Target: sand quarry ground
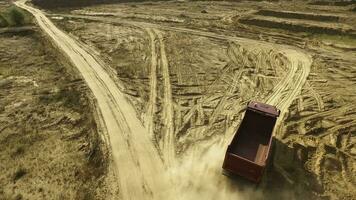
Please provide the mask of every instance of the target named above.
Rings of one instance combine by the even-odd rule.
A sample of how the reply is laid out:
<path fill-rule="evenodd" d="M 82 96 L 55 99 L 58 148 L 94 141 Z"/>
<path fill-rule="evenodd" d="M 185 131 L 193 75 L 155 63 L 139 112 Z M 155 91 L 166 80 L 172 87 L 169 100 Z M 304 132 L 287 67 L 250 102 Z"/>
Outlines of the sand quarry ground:
<path fill-rule="evenodd" d="M 42 10 L 22 1 L 16 4 L 35 16 L 33 25 L 15 33 L 7 29 L 0 32 L 0 159 L 0 199 L 288 199 L 355 199 L 356 175 L 356 91 L 356 25 L 355 3 L 342 4 L 313 2 L 258 2 L 184 1 L 124 3 Z M 275 105 L 282 111 L 273 135 L 276 140 L 272 163 L 260 185 L 255 186 L 238 178 L 234 179 L 221 175 L 221 166 L 225 151 L 242 118 L 246 104 L 251 99 Z M 2 8 L 8 6 L 9 2 L 0 0 Z"/>

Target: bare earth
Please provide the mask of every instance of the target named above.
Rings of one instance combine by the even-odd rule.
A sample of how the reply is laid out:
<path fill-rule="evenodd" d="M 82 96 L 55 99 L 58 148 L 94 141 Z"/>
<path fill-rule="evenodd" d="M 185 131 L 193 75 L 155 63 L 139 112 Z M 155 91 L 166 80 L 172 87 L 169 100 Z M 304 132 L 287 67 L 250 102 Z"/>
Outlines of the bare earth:
<path fill-rule="evenodd" d="M 102 134 L 102 139 L 108 148 L 112 162 L 108 162 L 113 172 L 102 175 L 116 179 L 105 179 L 106 188 L 114 188 L 118 183 L 118 194 L 113 191 L 109 198 L 130 199 L 332 199 L 355 199 L 356 173 L 356 117 L 355 113 L 356 87 L 356 26 L 356 15 L 349 6 L 311 5 L 306 2 L 295 3 L 283 2 L 276 3 L 262 2 L 211 2 L 207 1 L 120 3 L 87 7 L 43 11 L 23 1 L 18 1 L 14 4 L 33 14 L 38 25 L 58 50 L 78 71 L 94 97 L 98 111 L 99 130 Z M 251 100 L 262 101 L 276 106 L 282 111 L 274 133 L 276 140 L 272 168 L 267 170 L 263 181 L 257 187 L 239 179 L 231 179 L 221 174 L 221 166 L 225 151 L 241 119 L 246 103 Z M 94 197 L 98 198 L 103 190 L 99 190 Z"/>
<path fill-rule="evenodd" d="M 46 39 L 36 27 L 18 32 L 10 32 L 0 35 L 0 149 L 0 199 L 80 199 L 97 198 L 109 196 L 112 191 L 107 189 L 104 176 L 108 171 L 107 153 L 101 146 L 101 141 L 96 128 L 96 123 L 94 119 L 93 104 L 85 84 L 66 62 L 61 62 L 52 46 L 45 43 Z"/>

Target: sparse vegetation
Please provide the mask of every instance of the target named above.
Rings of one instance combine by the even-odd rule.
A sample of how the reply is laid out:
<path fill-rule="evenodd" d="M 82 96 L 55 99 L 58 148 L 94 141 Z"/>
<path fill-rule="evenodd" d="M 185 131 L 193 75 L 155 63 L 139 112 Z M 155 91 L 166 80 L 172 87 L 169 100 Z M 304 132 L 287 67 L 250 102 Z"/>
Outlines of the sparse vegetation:
<path fill-rule="evenodd" d="M 80 99 L 81 95 L 80 92 L 72 88 L 61 88 L 58 92 L 52 93 L 46 90 L 40 93 L 42 94 L 39 97 L 40 102 L 45 103 L 47 104 L 52 103 L 62 102 L 64 106 L 68 107 L 69 108 L 78 108 L 80 105 Z"/>
<path fill-rule="evenodd" d="M 19 145 L 16 149 L 12 154 L 13 158 L 14 157 L 24 154 L 25 150 L 23 146 Z"/>
<path fill-rule="evenodd" d="M 22 194 L 17 194 L 14 198 L 14 200 L 22 200 L 23 198 Z"/>
<path fill-rule="evenodd" d="M 9 13 L 10 17 L 14 23 L 14 25 L 18 26 L 23 24 L 24 22 L 24 18 L 25 20 L 24 14 L 21 12 L 16 8 L 12 8 Z"/>
<path fill-rule="evenodd" d="M 0 199 L 58 199 L 80 199 L 106 199 L 106 194 L 100 191 L 106 189 L 103 178 L 106 174 L 106 162 L 105 153 L 102 148 L 101 140 L 98 135 L 89 100 L 81 81 L 76 82 L 77 78 L 74 73 L 70 73 L 72 68 L 64 62 L 59 63 L 54 50 L 43 37 L 35 32 L 26 32 L 26 34 L 0 34 L 0 147 L 0 172 Z M 6 21 L 10 15 L 6 6 Z M 86 188 L 90 189 L 90 194 L 86 194 Z M 1 14 L 5 13 L 5 9 L 1 9 Z M 96 197 L 100 194 L 103 198 Z"/>
<path fill-rule="evenodd" d="M 18 180 L 27 174 L 27 172 L 24 168 L 20 167 L 16 170 L 16 171 L 14 175 L 13 176 L 13 180 L 14 182 Z"/>
<path fill-rule="evenodd" d="M 0 16 L 0 27 L 4 27 L 8 26 L 8 23 L 6 19 L 1 15 Z"/>
<path fill-rule="evenodd" d="M 31 21 L 31 17 L 28 13 L 17 7 L 13 6 L 11 6 L 0 13 L 0 27 L 15 26 L 21 26 L 29 24 Z"/>

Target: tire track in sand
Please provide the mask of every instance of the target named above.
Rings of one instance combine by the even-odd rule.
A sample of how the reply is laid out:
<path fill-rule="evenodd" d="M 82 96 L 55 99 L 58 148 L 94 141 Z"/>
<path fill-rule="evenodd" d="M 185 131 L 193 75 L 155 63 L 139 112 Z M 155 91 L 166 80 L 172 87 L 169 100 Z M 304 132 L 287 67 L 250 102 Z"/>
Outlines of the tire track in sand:
<path fill-rule="evenodd" d="M 169 27 L 161 25 L 143 22 L 138 22 L 126 20 L 123 20 L 119 22 L 139 27 L 156 28 L 163 30 L 165 30 L 190 34 L 207 37 L 215 39 L 232 41 L 240 43 L 241 45 L 254 46 L 265 49 L 273 49 L 283 54 L 289 61 L 287 75 L 275 86 L 271 95 L 265 100 L 271 104 L 276 105 L 280 108 L 282 112 L 278 122 L 280 124 L 291 103 L 301 91 L 302 88 L 310 71 L 311 59 L 309 56 L 301 51 L 288 46 L 272 44 L 233 36 L 223 35 L 211 32 L 178 27 Z M 80 18 L 88 18 L 93 20 L 104 21 L 112 23 L 116 23 L 117 19 L 113 20 L 97 17 L 86 17 L 80 16 Z M 208 177 L 211 175 L 203 173 L 207 179 L 214 182 L 221 178 L 221 176 Z M 212 158 L 207 158 L 207 163 L 201 161 L 202 168 L 206 170 L 206 165 L 210 166 L 212 162 Z M 222 158 L 223 152 L 217 154 L 213 159 L 218 158 Z M 199 181 L 196 186 L 202 186 L 203 182 Z M 210 144 L 214 144 L 214 141 L 210 141 L 207 145 L 211 147 Z M 196 168 L 196 166 L 192 164 L 191 168 Z M 218 142 L 215 142 L 220 144 L 224 146 L 226 145 Z M 79 17 L 73 15 L 69 17 Z M 218 192 L 225 193 L 222 191 L 215 191 Z M 197 181 L 200 177 L 195 178 Z M 183 172 L 187 174 L 187 171 Z"/>
<path fill-rule="evenodd" d="M 172 88 L 170 78 L 169 67 L 164 44 L 163 37 L 160 31 L 153 29 L 158 38 L 159 45 L 160 49 L 160 66 L 162 71 L 163 81 L 163 88 L 164 92 L 163 97 L 163 117 L 164 123 L 163 121 L 164 126 L 163 147 L 162 146 L 163 152 L 164 160 L 167 166 L 172 166 L 175 161 L 175 157 L 174 126 L 173 119 L 174 121 L 174 114 L 172 98 Z"/>
<path fill-rule="evenodd" d="M 233 36 L 227 35 L 223 35 L 212 32 L 203 31 L 201 30 L 170 26 L 145 22 L 141 22 L 123 19 L 119 23 L 132 25 L 138 27 L 155 28 L 170 31 L 183 33 L 216 39 L 236 42 L 244 46 L 250 46 L 266 50 L 273 49 L 277 52 L 283 54 L 289 62 L 287 75 L 275 86 L 271 95 L 265 101 L 273 105 L 282 106 L 279 108 L 283 114 L 291 104 L 296 95 L 300 93 L 302 85 L 304 85 L 306 79 L 309 74 L 312 61 L 311 57 L 299 49 L 297 49 L 287 45 L 273 44 L 271 43 Z M 60 15 L 63 16 L 77 18 L 82 18 L 97 21 L 102 21 L 116 24 L 115 20 L 102 17 L 97 17 L 81 15 Z M 282 95 L 283 91 L 287 91 L 289 89 L 293 89 L 289 92 L 286 92 L 286 95 Z M 291 87 L 293 81 L 295 81 L 295 85 Z M 279 101 L 283 101 L 283 103 L 276 103 Z"/>
<path fill-rule="evenodd" d="M 175 160 L 175 151 L 174 126 L 173 122 L 174 118 L 173 104 L 172 99 L 172 90 L 169 72 L 169 67 L 162 35 L 159 31 L 151 28 L 147 28 L 145 29 L 148 34 L 150 39 L 151 53 L 151 60 L 150 67 L 151 71 L 150 76 L 150 98 L 148 104 L 147 116 L 147 120 L 146 127 L 153 139 L 154 136 L 154 116 L 157 109 L 156 107 L 157 91 L 157 66 L 159 63 L 161 71 L 163 80 L 163 122 L 164 128 L 163 135 L 163 139 L 161 148 L 163 153 L 163 158 L 167 166 L 172 166 Z M 159 49 L 156 48 L 156 42 L 158 42 Z"/>
<path fill-rule="evenodd" d="M 286 56 L 289 62 L 287 66 L 289 70 L 286 76 L 284 76 L 282 80 L 275 86 L 271 95 L 266 99 L 266 103 L 271 104 L 277 106 L 281 110 L 281 114 L 277 122 L 277 128 L 281 124 L 284 119 L 284 116 L 288 110 L 294 99 L 300 94 L 310 72 L 310 68 L 312 61 L 310 57 L 305 54 L 293 49 L 282 49 L 282 54 Z M 280 133 L 275 131 L 275 136 L 279 138 L 284 136 Z M 274 129 L 278 131 L 278 128 Z"/>
<path fill-rule="evenodd" d="M 219 114 L 221 114 L 224 109 L 227 100 L 229 96 L 233 95 L 234 92 L 238 86 L 240 80 L 244 72 L 246 72 L 245 68 L 246 66 L 245 64 L 243 65 L 240 64 L 238 58 L 237 60 L 238 55 L 237 51 L 238 52 L 240 53 L 235 44 L 230 44 L 229 49 L 228 47 L 227 53 L 232 63 L 230 65 L 237 67 L 237 71 L 233 72 L 234 74 L 232 80 L 231 79 L 232 82 L 221 99 L 218 104 L 215 108 L 209 120 L 211 126 L 215 121 Z M 217 81 L 222 75 L 216 79 Z M 205 98 L 203 101 L 204 102 Z"/>
<path fill-rule="evenodd" d="M 124 95 L 119 89 L 116 84 L 93 55 L 89 54 L 79 43 L 59 29 L 39 10 L 26 5 L 25 0 L 14 3 L 19 7 L 23 8 L 33 14 L 39 26 L 49 37 L 56 47 L 62 51 L 78 70 L 91 90 L 97 101 L 97 105 L 102 113 L 102 118 L 105 123 L 110 142 L 114 162 L 117 171 L 120 195 L 122 199 L 161 199 L 170 193 L 169 181 L 164 174 L 164 166 L 153 144 L 150 140 L 146 130 L 137 117 L 134 109 L 130 103 L 125 99 Z"/>
<path fill-rule="evenodd" d="M 139 27 L 147 27 L 176 32 L 206 37 L 221 40 L 236 42 L 242 45 L 266 50 L 267 51 L 271 49 L 285 56 L 289 62 L 287 66 L 287 75 L 282 78 L 274 87 L 271 95 L 264 100 L 270 104 L 277 106 L 281 111 L 281 115 L 277 122 L 277 127 L 274 132 L 277 138 L 284 137 L 277 134 L 282 133 L 283 132 L 278 132 L 278 127 L 281 127 L 285 115 L 293 101 L 300 93 L 304 84 L 309 74 L 312 61 L 311 57 L 299 49 L 290 46 L 275 44 L 244 38 L 226 35 L 223 35 L 212 32 L 179 27 L 166 26 L 150 23 L 124 20 L 119 22 Z M 223 162 L 221 160 L 223 157 L 224 152 L 222 147 L 226 147 L 228 140 L 224 140 L 224 137 L 216 137 L 199 145 L 204 148 L 195 147 L 188 155 L 188 158 L 184 161 L 193 164 L 188 167 L 190 171 L 202 173 L 200 176 L 194 173 L 190 175 L 195 177 L 192 184 L 189 188 L 193 191 L 184 191 L 189 193 L 192 192 L 194 193 L 194 188 L 199 188 L 199 193 L 202 191 L 206 182 L 219 183 L 219 188 L 228 188 L 230 183 L 223 181 L 222 177 L 215 173 L 208 173 L 209 169 L 214 171 L 218 166 L 212 160 Z M 233 193 L 229 194 L 222 190 L 212 191 L 210 186 L 209 188 L 205 188 L 207 193 L 209 193 L 213 196 L 221 196 L 233 198 L 238 198 Z M 196 157 L 193 155 L 202 155 L 202 152 L 207 149 L 203 146 L 216 150 L 213 157 L 209 155 Z M 232 136 L 238 124 L 233 122 L 233 125 L 227 129 L 226 134 L 229 138 Z M 96 17 L 91 19 L 115 23 L 114 21 Z M 193 161 L 200 159 L 199 163 Z M 188 173 L 185 170 L 183 174 Z"/>
<path fill-rule="evenodd" d="M 154 138 L 154 116 L 156 112 L 157 108 L 156 109 L 157 97 L 157 56 L 156 49 L 155 38 L 154 34 L 150 28 L 145 29 L 149 36 L 150 40 L 151 53 L 150 74 L 150 92 L 148 106 L 146 116 L 146 127 L 151 138 Z"/>

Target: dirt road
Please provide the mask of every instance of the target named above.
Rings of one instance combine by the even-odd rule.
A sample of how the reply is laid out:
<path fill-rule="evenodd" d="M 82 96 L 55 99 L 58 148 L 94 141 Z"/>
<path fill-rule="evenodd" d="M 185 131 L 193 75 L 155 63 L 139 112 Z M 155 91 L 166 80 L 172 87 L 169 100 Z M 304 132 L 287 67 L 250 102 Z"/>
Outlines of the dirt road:
<path fill-rule="evenodd" d="M 55 43 L 72 61 L 83 76 L 98 101 L 109 136 L 115 162 L 117 166 L 122 199 L 164 199 L 163 195 L 167 196 L 169 185 L 168 179 L 174 179 L 177 190 L 186 192 L 180 199 L 191 199 L 204 197 L 209 199 L 242 197 L 231 188 L 231 183 L 221 176 L 220 167 L 226 145 L 237 125 L 236 123 L 227 130 L 226 138 L 215 136 L 210 140 L 196 145 L 194 149 L 190 150 L 180 159 L 175 158 L 174 114 L 169 66 L 165 49 L 163 33 L 159 30 L 176 32 L 194 35 L 232 42 L 259 52 L 268 52 L 273 51 L 286 58 L 286 75 L 279 78 L 269 96 L 263 98 L 266 102 L 277 106 L 282 112 L 281 120 L 295 98 L 299 95 L 309 73 L 312 61 L 310 56 L 300 50 L 289 46 L 273 44 L 254 40 L 211 32 L 180 27 L 176 27 L 150 23 L 125 20 L 120 20 L 121 23 L 146 29 L 150 39 L 151 57 L 149 82 L 150 90 L 145 123 L 147 128 L 143 127 L 130 103 L 126 100 L 116 84 L 100 64 L 99 59 L 90 54 L 88 49 L 55 27 L 49 19 L 40 11 L 26 5 L 22 2 L 18 2 L 17 5 L 31 12 L 36 18 L 40 26 L 51 38 Z M 163 99 L 163 142 L 161 146 L 162 154 L 166 165 L 170 166 L 170 177 L 164 176 L 165 167 L 150 138 L 153 134 L 155 122 L 154 118 L 158 95 L 158 73 L 162 73 Z M 63 15 L 69 17 L 83 18 L 117 24 L 117 20 L 99 17 L 76 15 Z M 244 73 L 242 68 L 234 77 L 226 96 L 231 95 Z M 223 109 L 227 97 L 224 97 L 214 111 L 210 119 L 211 125 Z M 196 105 L 188 112 L 183 123 L 185 124 L 200 105 Z M 238 66 L 237 60 L 232 53 L 232 58 Z M 201 133 L 208 128 L 203 127 Z M 199 164 L 195 161 L 199 159 Z"/>
<path fill-rule="evenodd" d="M 163 174 L 164 168 L 163 164 L 151 141 L 147 132 L 137 117 L 134 109 L 121 92 L 116 84 L 109 75 L 99 63 L 97 58 L 90 54 L 75 40 L 60 30 L 39 10 L 25 4 L 27 1 L 17 1 L 16 5 L 28 11 L 34 15 L 40 28 L 46 33 L 54 43 L 72 62 L 88 85 L 96 99 L 102 115 L 110 140 L 114 162 L 116 165 L 120 188 L 120 192 L 122 199 L 161 199 L 165 192 L 169 192 L 167 188 L 168 184 Z"/>

